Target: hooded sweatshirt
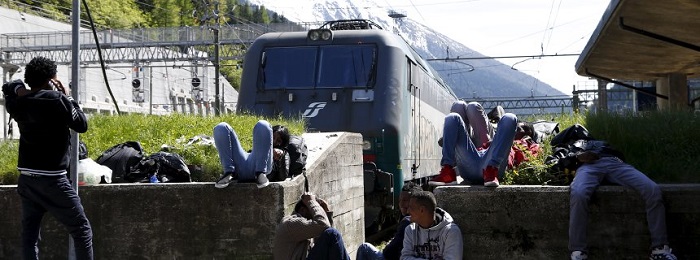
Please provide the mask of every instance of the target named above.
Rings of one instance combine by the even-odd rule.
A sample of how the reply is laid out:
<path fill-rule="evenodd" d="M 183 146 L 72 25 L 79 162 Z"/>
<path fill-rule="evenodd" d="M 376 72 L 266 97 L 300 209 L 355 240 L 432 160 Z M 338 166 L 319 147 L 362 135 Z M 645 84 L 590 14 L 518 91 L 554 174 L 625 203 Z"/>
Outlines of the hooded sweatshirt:
<path fill-rule="evenodd" d="M 32 174 L 50 176 L 65 175 L 69 164 L 70 155 L 69 151 L 71 135 L 69 129 L 82 133 L 86 132 L 88 128 L 86 117 L 76 101 L 60 92 L 53 90 L 38 90 L 21 97 L 16 96 L 16 89 L 25 85 L 20 79 L 6 83 L 3 87 L 8 112 L 17 122 L 20 132 L 18 160 L 18 170 Z"/>
<path fill-rule="evenodd" d="M 458 260 L 462 259 L 463 251 L 463 244 L 461 232 L 458 226 L 454 223 L 452 218 L 447 212 L 440 208 L 436 208 L 435 216 L 437 224 L 427 229 L 422 228 L 415 223 L 411 223 L 405 230 L 405 234 L 401 256 L 402 260 L 424 259 L 445 260 Z"/>

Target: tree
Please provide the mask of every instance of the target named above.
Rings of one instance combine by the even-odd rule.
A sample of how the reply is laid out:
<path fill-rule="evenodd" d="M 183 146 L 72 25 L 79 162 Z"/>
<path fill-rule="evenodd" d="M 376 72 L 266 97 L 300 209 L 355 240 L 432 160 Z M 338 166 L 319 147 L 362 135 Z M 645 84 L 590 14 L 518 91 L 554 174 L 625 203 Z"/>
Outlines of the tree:
<path fill-rule="evenodd" d="M 181 11 L 181 7 L 178 5 L 177 0 L 154 0 L 151 15 L 151 22 L 152 26 L 157 27 L 175 27 L 180 26 L 182 20 L 184 15 Z"/>
<path fill-rule="evenodd" d="M 189 26 L 198 25 L 197 20 L 194 16 L 194 13 L 195 9 L 193 4 L 191 0 L 175 0 L 176 4 L 180 9 L 181 14 L 182 12 L 182 17 L 180 18 L 180 22 L 179 26 Z"/>
<path fill-rule="evenodd" d="M 108 1 L 94 0 L 87 0 L 91 15 L 95 23 L 105 25 L 111 28 L 124 28 L 147 27 L 148 23 L 146 17 L 133 0 L 112 0 Z M 83 13 L 81 18 L 87 20 L 87 16 Z"/>
<path fill-rule="evenodd" d="M 257 22 L 260 23 L 269 24 L 270 22 L 270 17 L 264 5 L 261 5 L 259 8 L 258 13 L 258 17 L 256 17 Z"/>

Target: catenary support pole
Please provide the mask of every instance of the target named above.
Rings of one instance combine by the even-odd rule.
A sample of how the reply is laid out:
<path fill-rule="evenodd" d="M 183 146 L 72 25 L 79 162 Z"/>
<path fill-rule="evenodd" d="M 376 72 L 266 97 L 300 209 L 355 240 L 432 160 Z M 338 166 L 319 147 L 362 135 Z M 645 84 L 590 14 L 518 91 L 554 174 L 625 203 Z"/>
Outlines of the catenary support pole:
<path fill-rule="evenodd" d="M 79 100 L 80 78 L 80 8 L 80 0 L 72 0 L 72 7 L 71 19 L 72 23 L 72 44 L 71 49 L 72 63 L 71 80 L 72 84 L 69 84 L 72 96 L 75 101 Z M 70 169 L 70 176 L 73 186 L 78 194 L 78 178 L 77 173 L 78 163 L 79 137 L 77 132 L 71 130 Z M 74 240 L 69 236 L 68 259 L 72 260 L 76 259 L 74 248 Z"/>

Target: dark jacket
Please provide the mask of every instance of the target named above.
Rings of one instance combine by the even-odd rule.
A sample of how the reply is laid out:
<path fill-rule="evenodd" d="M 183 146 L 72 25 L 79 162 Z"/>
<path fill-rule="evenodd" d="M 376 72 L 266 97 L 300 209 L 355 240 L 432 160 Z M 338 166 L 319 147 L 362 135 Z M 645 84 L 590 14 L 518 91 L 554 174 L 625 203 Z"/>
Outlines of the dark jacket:
<path fill-rule="evenodd" d="M 382 252 L 384 259 L 389 260 L 399 260 L 401 256 L 401 251 L 403 247 L 403 243 L 405 231 L 406 227 L 411 223 L 410 216 L 405 216 L 399 223 L 397 227 L 397 231 L 393 238 L 385 247 Z"/>
<path fill-rule="evenodd" d="M 39 175 L 58 175 L 65 174 L 69 164 L 70 152 L 70 128 L 81 134 L 88 130 L 87 119 L 76 101 L 60 92 L 52 90 L 42 90 L 34 91 L 22 97 L 18 97 L 15 92 L 16 87 L 24 83 L 20 80 L 16 80 L 3 85 L 3 91 L 6 101 L 6 107 L 11 117 L 15 119 L 19 127 L 20 133 L 18 164 L 18 170 Z"/>
<path fill-rule="evenodd" d="M 601 140 L 597 140 L 592 137 L 586 128 L 576 123 L 555 136 L 551 141 L 552 149 L 552 154 L 546 158 L 545 163 L 551 166 L 551 171 L 558 172 L 565 170 L 574 171 L 582 164 L 577 159 L 578 155 L 584 152 L 592 152 L 601 157 L 616 157 L 624 161 L 624 157 L 622 153 L 614 149 L 606 142 Z"/>

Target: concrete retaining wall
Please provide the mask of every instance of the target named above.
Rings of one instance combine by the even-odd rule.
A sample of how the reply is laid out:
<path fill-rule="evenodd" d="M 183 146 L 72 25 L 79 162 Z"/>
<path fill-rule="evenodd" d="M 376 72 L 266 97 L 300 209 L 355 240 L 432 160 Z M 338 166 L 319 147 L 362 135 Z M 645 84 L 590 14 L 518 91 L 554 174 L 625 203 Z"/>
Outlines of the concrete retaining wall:
<path fill-rule="evenodd" d="M 93 226 L 96 259 L 272 259 L 271 251 L 276 225 L 283 216 L 292 212 L 295 203 L 303 192 L 304 178 L 298 177 L 284 182 L 274 183 L 263 189 L 256 188 L 255 184 L 247 183 L 235 184 L 223 189 L 216 189 L 212 183 L 163 184 L 118 184 L 80 187 L 80 194 L 87 214 Z M 361 135 L 349 133 L 318 133 L 304 135 L 310 151 L 307 170 L 311 191 L 327 201 L 334 212 L 335 227 L 343 234 L 347 247 L 354 256 L 356 249 L 364 239 L 364 201 L 363 192 Z M 16 192 L 16 186 L 0 186 L 0 259 L 20 259 L 21 209 L 20 199 Z M 41 259 L 66 259 L 68 234 L 50 215 L 42 226 Z"/>
<path fill-rule="evenodd" d="M 436 188 L 435 192 L 439 205 L 451 214 L 462 231 L 464 243 L 464 259 L 568 259 L 569 187 L 515 186 L 503 186 L 496 189 L 491 189 L 480 186 L 452 186 Z M 589 250 L 589 259 L 648 259 L 650 238 L 646 222 L 646 215 L 643 202 L 635 191 L 618 186 L 601 186 L 591 199 L 588 232 Z M 666 209 L 669 240 L 675 254 L 681 259 L 700 259 L 700 184 L 684 184 L 682 185 L 661 185 Z"/>

